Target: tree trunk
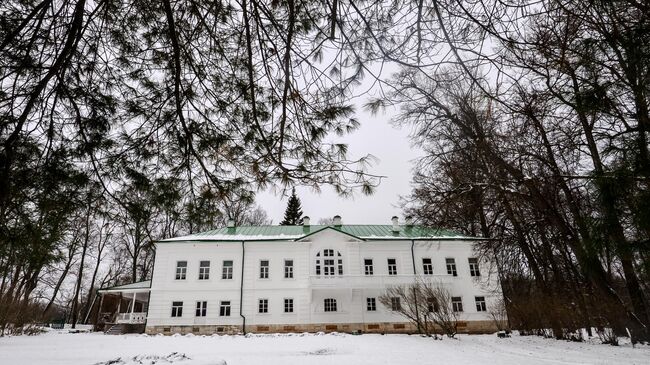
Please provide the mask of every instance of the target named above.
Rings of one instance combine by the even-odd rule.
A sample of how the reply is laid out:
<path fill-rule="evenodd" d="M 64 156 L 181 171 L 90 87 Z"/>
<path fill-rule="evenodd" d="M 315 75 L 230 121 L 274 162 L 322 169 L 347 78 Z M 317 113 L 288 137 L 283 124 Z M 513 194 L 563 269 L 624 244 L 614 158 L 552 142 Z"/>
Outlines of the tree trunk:
<path fill-rule="evenodd" d="M 76 328 L 76 324 L 78 319 L 78 303 L 79 295 L 81 290 L 83 273 L 86 254 L 88 246 L 90 239 L 90 220 L 92 209 L 92 199 L 89 195 L 88 201 L 86 217 L 85 223 L 85 234 L 83 243 L 76 285 L 75 292 L 73 299 L 71 312 L 72 318 L 71 320 L 72 324 L 72 329 Z"/>
<path fill-rule="evenodd" d="M 94 294 L 95 284 L 98 272 L 102 257 L 102 253 L 105 246 L 106 242 L 102 243 L 101 237 L 99 241 L 97 260 L 94 268 L 87 299 L 85 308 L 84 309 L 84 318 L 88 319 L 88 313 L 92 310 L 91 305 L 91 299 Z"/>
<path fill-rule="evenodd" d="M 42 313 L 43 317 L 45 317 L 53 304 L 64 281 L 72 265 L 72 261 L 74 256 L 74 248 L 70 247 L 68 254 L 68 259 L 64 267 L 63 272 L 59 278 L 53 290 L 52 296 Z"/>

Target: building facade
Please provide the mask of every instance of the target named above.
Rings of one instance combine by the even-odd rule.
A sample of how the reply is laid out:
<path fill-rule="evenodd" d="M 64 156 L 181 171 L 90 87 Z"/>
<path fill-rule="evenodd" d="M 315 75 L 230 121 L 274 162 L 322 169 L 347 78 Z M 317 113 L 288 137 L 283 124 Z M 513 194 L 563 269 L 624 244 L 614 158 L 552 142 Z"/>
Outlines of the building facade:
<path fill-rule="evenodd" d="M 308 217 L 302 226 L 227 227 L 212 231 L 156 242 L 156 254 L 146 317 L 146 333 L 197 333 L 201 334 L 255 332 L 354 331 L 387 333 L 415 331 L 408 320 L 380 303 L 379 298 L 389 286 L 413 283 L 417 278 L 444 285 L 453 296 L 454 308 L 458 310 L 460 332 L 481 333 L 496 330 L 487 310 L 502 296 L 495 274 L 487 272 L 489 265 L 476 259 L 473 249 L 476 239 L 458 236 L 452 233 L 408 224 L 399 225 L 395 217 L 392 225 L 343 225 L 337 217 L 332 225 L 309 225 Z"/>

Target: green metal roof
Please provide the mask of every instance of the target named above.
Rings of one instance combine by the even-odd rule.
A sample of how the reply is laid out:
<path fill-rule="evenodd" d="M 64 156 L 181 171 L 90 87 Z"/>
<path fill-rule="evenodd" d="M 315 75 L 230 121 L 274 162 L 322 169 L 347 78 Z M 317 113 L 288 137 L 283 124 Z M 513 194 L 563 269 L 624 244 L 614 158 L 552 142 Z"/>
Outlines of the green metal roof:
<path fill-rule="evenodd" d="M 299 240 L 326 229 L 332 229 L 362 240 L 411 240 L 468 239 L 475 240 L 475 237 L 464 236 L 452 231 L 416 225 L 410 226 L 402 225 L 397 232 L 393 231 L 393 225 L 347 225 L 321 225 L 299 226 L 282 226 L 276 225 L 225 227 L 209 231 L 164 240 L 160 242 L 183 241 L 256 241 Z"/>

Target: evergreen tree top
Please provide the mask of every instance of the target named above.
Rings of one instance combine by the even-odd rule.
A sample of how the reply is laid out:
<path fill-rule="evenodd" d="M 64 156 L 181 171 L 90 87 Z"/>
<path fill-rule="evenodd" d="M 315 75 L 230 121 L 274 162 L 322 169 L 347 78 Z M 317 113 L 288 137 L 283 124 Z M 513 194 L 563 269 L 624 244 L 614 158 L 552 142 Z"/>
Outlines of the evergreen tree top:
<path fill-rule="evenodd" d="M 292 193 L 288 201 L 288 204 L 284 216 L 284 218 L 280 225 L 301 225 L 303 212 L 302 211 L 300 200 L 297 196 L 294 187 Z"/>

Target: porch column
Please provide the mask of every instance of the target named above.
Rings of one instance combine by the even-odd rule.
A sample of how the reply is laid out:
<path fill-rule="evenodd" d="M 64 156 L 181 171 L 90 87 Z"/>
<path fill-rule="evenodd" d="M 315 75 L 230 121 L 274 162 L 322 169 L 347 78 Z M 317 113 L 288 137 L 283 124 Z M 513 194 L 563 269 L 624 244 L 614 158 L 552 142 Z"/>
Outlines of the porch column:
<path fill-rule="evenodd" d="M 131 312 L 129 320 L 130 323 L 133 323 L 133 316 L 135 304 L 136 304 L 137 292 L 134 292 L 133 295 L 133 300 L 131 308 Z"/>

